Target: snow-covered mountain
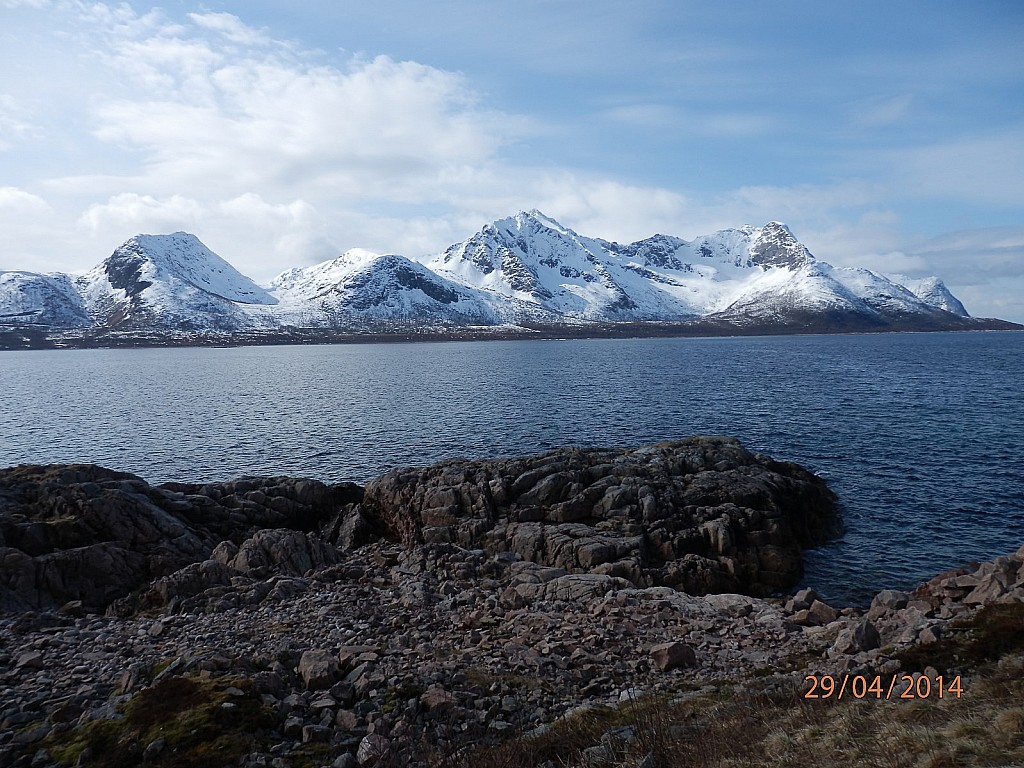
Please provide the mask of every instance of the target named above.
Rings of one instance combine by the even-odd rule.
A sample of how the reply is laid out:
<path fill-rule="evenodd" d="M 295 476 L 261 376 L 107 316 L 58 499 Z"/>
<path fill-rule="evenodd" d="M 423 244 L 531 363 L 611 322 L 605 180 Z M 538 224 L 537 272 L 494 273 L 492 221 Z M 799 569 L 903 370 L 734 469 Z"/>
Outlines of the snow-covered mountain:
<path fill-rule="evenodd" d="M 901 284 L 911 291 L 920 299 L 926 303 L 951 313 L 965 317 L 970 316 L 962 303 L 949 290 L 942 280 L 934 276 L 918 279 L 907 278 L 899 275 L 889 275 L 892 280 Z"/>
<path fill-rule="evenodd" d="M 627 245 L 581 236 L 534 210 L 489 224 L 471 238 L 426 261 L 433 270 L 462 284 L 533 302 L 568 317 L 606 321 L 708 318 L 745 326 L 759 325 L 773 327 L 836 324 L 841 328 L 880 327 L 916 316 L 937 323 L 955 300 L 944 288 L 914 292 L 870 270 L 834 267 L 816 259 L 781 222 L 720 231 L 691 241 L 661 234 Z M 931 278 L 928 286 L 942 282 Z"/>
<path fill-rule="evenodd" d="M 35 325 L 46 327 L 75 328 L 91 326 L 92 321 L 87 312 L 83 298 L 68 275 L 60 274 L 42 274 L 19 271 L 0 272 L 0 324 Z"/>
<path fill-rule="evenodd" d="M 1002 321 L 975 321 L 938 278 L 911 281 L 856 268 L 839 268 L 817 259 L 779 222 L 725 230 L 691 240 L 660 234 L 628 245 L 582 236 L 535 210 L 488 224 L 467 240 L 418 261 L 356 249 L 321 264 L 288 270 L 261 288 L 189 234 L 137 235 L 82 277 L 0 271 L 0 326 L 31 326 L 58 329 L 87 328 L 148 333 L 260 332 L 285 333 L 308 329 L 344 331 L 416 326 L 438 328 L 512 325 L 580 329 L 650 321 L 681 323 L 694 332 L 775 332 L 865 330 L 925 330 L 991 327 Z"/>
<path fill-rule="evenodd" d="M 75 282 L 94 323 L 101 326 L 125 328 L 236 329 L 248 326 L 248 321 L 242 307 L 246 305 L 274 305 L 277 299 L 211 251 L 194 235 L 182 231 L 167 235 L 139 235 L 130 239 L 100 264 Z"/>
<path fill-rule="evenodd" d="M 355 321 L 426 320 L 459 325 L 495 325 L 518 320 L 528 316 L 554 321 L 556 317 L 534 305 L 509 300 L 447 280 L 419 263 L 397 255 L 383 255 L 360 249 L 354 249 L 333 260 L 309 267 L 289 270 L 276 277 L 267 289 L 280 301 L 270 314 L 288 325 L 295 327 L 325 327 L 338 328 Z"/>

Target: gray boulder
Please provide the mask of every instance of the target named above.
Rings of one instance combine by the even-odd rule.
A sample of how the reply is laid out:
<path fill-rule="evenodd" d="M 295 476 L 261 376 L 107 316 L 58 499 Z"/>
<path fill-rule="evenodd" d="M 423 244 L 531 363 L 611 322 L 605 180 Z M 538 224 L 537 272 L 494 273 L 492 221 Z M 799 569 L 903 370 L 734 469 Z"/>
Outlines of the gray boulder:
<path fill-rule="evenodd" d="M 862 620 L 851 626 L 845 628 L 840 631 L 831 649 L 831 655 L 853 655 L 861 652 L 875 649 L 879 647 L 881 643 L 879 632 L 870 620 Z"/>
<path fill-rule="evenodd" d="M 663 671 L 667 671 L 680 667 L 688 667 L 696 664 L 696 655 L 692 648 L 683 643 L 671 641 L 653 646 L 650 650 L 651 658 L 657 668 Z"/>

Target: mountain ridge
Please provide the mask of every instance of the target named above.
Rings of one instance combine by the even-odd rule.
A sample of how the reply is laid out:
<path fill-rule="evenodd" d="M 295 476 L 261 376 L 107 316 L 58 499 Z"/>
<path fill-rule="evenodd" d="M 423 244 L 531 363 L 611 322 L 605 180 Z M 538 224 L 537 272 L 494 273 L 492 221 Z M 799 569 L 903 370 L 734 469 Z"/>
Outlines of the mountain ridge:
<path fill-rule="evenodd" d="M 723 230 L 689 240 L 661 233 L 626 245 L 581 235 L 535 209 L 491 222 L 465 240 L 435 254 L 414 259 L 355 248 L 320 264 L 286 270 L 261 287 L 190 234 L 135 235 L 83 276 L 0 271 L 0 326 L 58 334 L 226 335 L 350 332 L 362 333 L 401 328 L 441 333 L 474 328 L 506 329 L 564 328 L 581 335 L 600 328 L 612 333 L 618 328 L 676 324 L 681 332 L 710 333 L 951 330 L 1022 327 L 1003 321 L 973 318 L 939 278 L 906 279 L 854 267 L 837 267 L 815 257 L 781 221 Z"/>

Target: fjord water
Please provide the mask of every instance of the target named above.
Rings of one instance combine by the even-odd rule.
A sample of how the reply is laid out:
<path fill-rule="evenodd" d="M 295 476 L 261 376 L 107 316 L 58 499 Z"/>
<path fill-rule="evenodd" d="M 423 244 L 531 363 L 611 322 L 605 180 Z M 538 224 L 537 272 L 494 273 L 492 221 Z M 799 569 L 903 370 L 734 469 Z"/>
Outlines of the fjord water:
<path fill-rule="evenodd" d="M 799 463 L 823 476 L 840 497 L 846 532 L 840 539 L 808 554 L 806 583 L 836 603 L 860 603 L 883 587 L 909 587 L 948 567 L 1013 551 L 1024 542 L 1024 332 L 674 339 L 472 342 L 319 346 L 7 352 L 0 355 L 0 464 L 92 462 L 138 474 L 151 482 L 226 480 L 248 474 L 279 474 L 364 482 L 393 467 L 421 465 L 449 458 L 526 454 L 566 445 L 625 447 L 702 433 L 736 435 L 750 448 Z"/>

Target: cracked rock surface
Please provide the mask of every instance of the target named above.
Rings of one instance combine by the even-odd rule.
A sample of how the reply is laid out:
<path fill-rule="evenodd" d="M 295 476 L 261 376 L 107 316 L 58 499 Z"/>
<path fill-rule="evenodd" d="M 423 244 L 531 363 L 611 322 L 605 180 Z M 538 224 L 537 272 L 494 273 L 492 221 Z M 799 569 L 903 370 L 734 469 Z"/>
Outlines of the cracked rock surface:
<path fill-rule="evenodd" d="M 451 461 L 423 469 L 395 469 L 369 484 L 355 511 L 368 526 L 383 529 L 407 546 L 422 543 L 452 543 L 493 553 L 509 552 L 524 560 L 574 572 L 625 578 L 637 586 L 669 586 L 693 594 L 736 592 L 765 596 L 794 585 L 802 574 L 801 549 L 821 543 L 839 530 L 833 495 L 820 478 L 793 464 L 748 451 L 733 438 L 699 437 L 655 444 L 632 450 L 562 449 L 536 456 L 482 461 Z"/>

